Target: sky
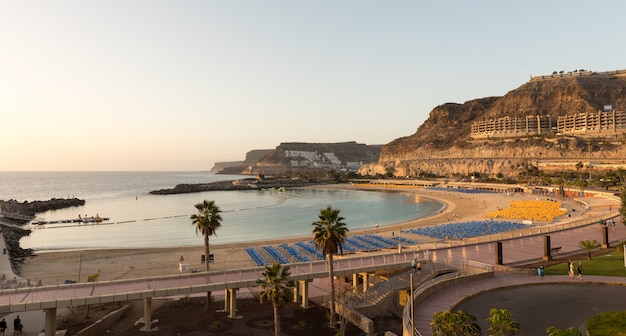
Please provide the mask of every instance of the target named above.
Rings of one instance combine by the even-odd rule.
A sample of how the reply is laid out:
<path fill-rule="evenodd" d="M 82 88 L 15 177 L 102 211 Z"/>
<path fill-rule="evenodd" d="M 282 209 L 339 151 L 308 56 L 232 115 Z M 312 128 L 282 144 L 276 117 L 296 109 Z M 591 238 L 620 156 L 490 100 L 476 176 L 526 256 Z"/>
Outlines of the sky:
<path fill-rule="evenodd" d="M 0 171 L 209 171 L 214 162 L 244 160 L 246 152 L 255 149 L 272 149 L 284 142 L 354 142 L 380 145 L 414 133 L 437 105 L 502 95 L 524 84 L 532 76 L 579 69 L 598 71 L 626 69 L 625 19 L 626 1 L 374 1 L 370 0 L 262 1 L 161 1 L 157 0 L 51 1 L 0 1 Z"/>

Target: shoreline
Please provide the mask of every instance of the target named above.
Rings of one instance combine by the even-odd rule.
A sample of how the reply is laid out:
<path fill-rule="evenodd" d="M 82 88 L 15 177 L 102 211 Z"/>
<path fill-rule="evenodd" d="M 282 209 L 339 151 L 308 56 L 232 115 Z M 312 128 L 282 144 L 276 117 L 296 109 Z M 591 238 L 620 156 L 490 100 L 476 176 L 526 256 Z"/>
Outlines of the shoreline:
<path fill-rule="evenodd" d="M 201 255 L 204 255 L 204 247 L 199 237 L 197 246 L 173 247 L 163 247 L 61 251 L 40 252 L 34 251 L 34 256 L 26 259 L 22 265 L 19 277 L 33 281 L 40 280 L 46 285 L 61 284 L 66 280 L 84 280 L 88 274 L 100 273 L 100 281 L 134 278 L 150 276 L 161 276 L 181 274 L 179 262 L 182 257 L 186 272 L 194 270 L 205 271 L 205 266 L 201 262 Z M 428 190 L 420 187 L 394 190 L 380 186 L 367 187 L 347 185 L 308 186 L 305 188 L 347 188 L 378 192 L 401 192 L 435 200 L 442 204 L 442 208 L 437 212 L 427 216 L 395 224 L 356 230 L 347 232 L 349 236 L 360 234 L 374 234 L 391 237 L 401 230 L 418 227 L 481 219 L 484 214 L 509 205 L 511 200 L 534 198 L 534 195 L 520 194 L 507 195 L 498 193 L 488 194 L 466 194 L 455 192 Z M 216 261 L 210 264 L 211 271 L 257 267 L 246 253 L 244 248 L 295 242 L 305 240 L 311 240 L 311 235 L 286 238 L 219 244 L 210 244 L 210 253 L 214 255 Z M 436 238 L 411 236 L 413 240 L 419 239 L 419 243 L 436 240 Z M 349 218 L 345 219 L 349 229 Z"/>

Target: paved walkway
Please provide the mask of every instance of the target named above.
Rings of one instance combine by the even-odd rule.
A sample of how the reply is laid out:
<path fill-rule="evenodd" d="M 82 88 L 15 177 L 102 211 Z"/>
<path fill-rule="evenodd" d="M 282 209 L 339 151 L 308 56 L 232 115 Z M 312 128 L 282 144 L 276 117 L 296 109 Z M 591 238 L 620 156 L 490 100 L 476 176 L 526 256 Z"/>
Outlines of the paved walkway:
<path fill-rule="evenodd" d="M 479 280 L 449 288 L 436 293 L 420 304 L 415 307 L 414 313 L 417 330 L 424 336 L 432 335 L 429 326 L 433 313 L 449 310 L 466 298 L 470 297 L 479 293 L 503 287 L 542 283 L 559 283 L 571 281 L 567 276 L 557 276 L 515 275 L 496 272 L 494 279 Z M 489 264 L 495 264 L 495 243 L 486 243 L 472 246 L 445 249 L 433 251 L 433 260 L 458 267 L 462 264 L 463 259 L 479 261 Z M 524 261 L 541 260 L 543 252 L 544 235 L 511 239 L 503 243 L 504 264 L 513 264 Z M 596 240 L 602 243 L 602 233 L 600 225 L 590 225 L 585 227 L 550 233 L 552 247 L 561 246 L 561 255 L 580 251 L 577 243 L 584 239 Z M 626 241 L 626 226 L 621 224 L 621 218 L 617 218 L 615 229 L 609 229 L 609 242 Z M 626 284 L 626 278 L 620 277 L 599 277 L 585 276 L 586 283 L 593 282 L 615 284 L 613 283 Z M 572 305 L 579 304 L 572 296 Z"/>

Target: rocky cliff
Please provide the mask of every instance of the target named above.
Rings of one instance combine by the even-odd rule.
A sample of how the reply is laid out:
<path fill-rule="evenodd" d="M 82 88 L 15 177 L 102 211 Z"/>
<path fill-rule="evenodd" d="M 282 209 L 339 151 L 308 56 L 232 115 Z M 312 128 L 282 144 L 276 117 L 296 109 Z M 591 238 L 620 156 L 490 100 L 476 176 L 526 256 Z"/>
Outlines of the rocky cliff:
<path fill-rule="evenodd" d="M 361 144 L 353 141 L 340 143 L 304 143 L 298 142 L 282 143 L 273 150 L 258 150 L 253 158 L 249 151 L 245 165 L 227 167 L 218 173 L 261 175 L 266 174 L 270 175 L 288 173 L 309 172 L 319 170 L 356 170 L 363 164 L 375 162 L 379 159 L 380 152 L 382 145 L 371 145 Z"/>
<path fill-rule="evenodd" d="M 271 149 L 259 149 L 255 150 L 252 150 L 246 153 L 245 161 L 218 162 L 215 163 L 210 172 L 218 172 L 224 174 L 239 174 L 249 166 L 256 164 L 261 158 L 274 150 Z"/>
<path fill-rule="evenodd" d="M 411 135 L 397 139 L 383 146 L 378 162 L 366 165 L 359 170 L 362 175 L 391 174 L 398 176 L 418 176 L 426 174 L 441 176 L 464 176 L 476 172 L 490 176 L 501 174 L 505 176 L 517 176 L 524 167 L 548 162 L 567 161 L 584 161 L 617 165 L 625 164 L 626 155 L 625 136 L 622 132 L 604 133 L 561 134 L 551 132 L 535 136 L 488 138 L 477 140 L 470 137 L 472 124 L 478 121 L 508 117 L 550 116 L 553 123 L 561 116 L 585 113 L 597 113 L 607 105 L 612 105 L 615 110 L 626 111 L 626 72 L 607 73 L 584 76 L 560 76 L 532 80 L 500 97 L 481 98 L 460 104 L 448 103 L 435 107 L 431 112 L 428 119 Z"/>

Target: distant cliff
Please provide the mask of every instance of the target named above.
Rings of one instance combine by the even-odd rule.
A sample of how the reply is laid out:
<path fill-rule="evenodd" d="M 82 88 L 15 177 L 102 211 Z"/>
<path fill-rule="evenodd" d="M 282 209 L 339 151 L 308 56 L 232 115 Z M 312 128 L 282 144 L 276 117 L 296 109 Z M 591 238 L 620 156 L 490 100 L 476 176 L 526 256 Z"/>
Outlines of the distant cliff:
<path fill-rule="evenodd" d="M 233 165 L 220 170 L 219 173 L 260 175 L 265 174 L 272 175 L 286 173 L 310 172 L 317 170 L 335 170 L 356 171 L 364 164 L 378 161 L 382 145 L 365 145 L 353 141 L 340 143 L 301 143 L 297 142 L 287 143 L 282 143 L 273 150 L 260 150 L 249 152 L 244 165 Z"/>
<path fill-rule="evenodd" d="M 239 174 L 243 171 L 247 169 L 247 167 L 255 164 L 264 156 L 273 151 L 272 149 L 259 149 L 255 150 L 252 150 L 246 153 L 245 161 L 220 162 L 216 162 L 210 172 L 217 172 L 223 174 Z"/>
<path fill-rule="evenodd" d="M 546 79 L 535 78 L 501 97 L 489 97 L 469 101 L 462 104 L 448 103 L 435 107 L 430 113 L 429 117 L 413 135 L 399 138 L 383 146 L 379 161 L 363 166 L 359 171 L 361 175 L 391 174 L 398 176 L 419 176 L 425 174 L 441 176 L 465 176 L 474 172 L 492 176 L 499 174 L 512 177 L 517 176 L 524 167 L 543 164 L 547 167 L 552 163 L 562 161 L 579 161 L 618 166 L 626 163 L 626 137 L 623 132 L 593 131 L 582 129 L 581 133 L 559 134 L 555 131 L 529 136 L 497 136 L 475 139 L 471 137 L 472 126 L 475 122 L 499 118 L 520 119 L 537 116 L 549 116 L 552 123 L 551 129 L 556 129 L 558 117 L 599 113 L 609 104 L 616 110 L 626 113 L 626 73 L 622 71 L 609 74 L 578 76 L 550 76 Z"/>

